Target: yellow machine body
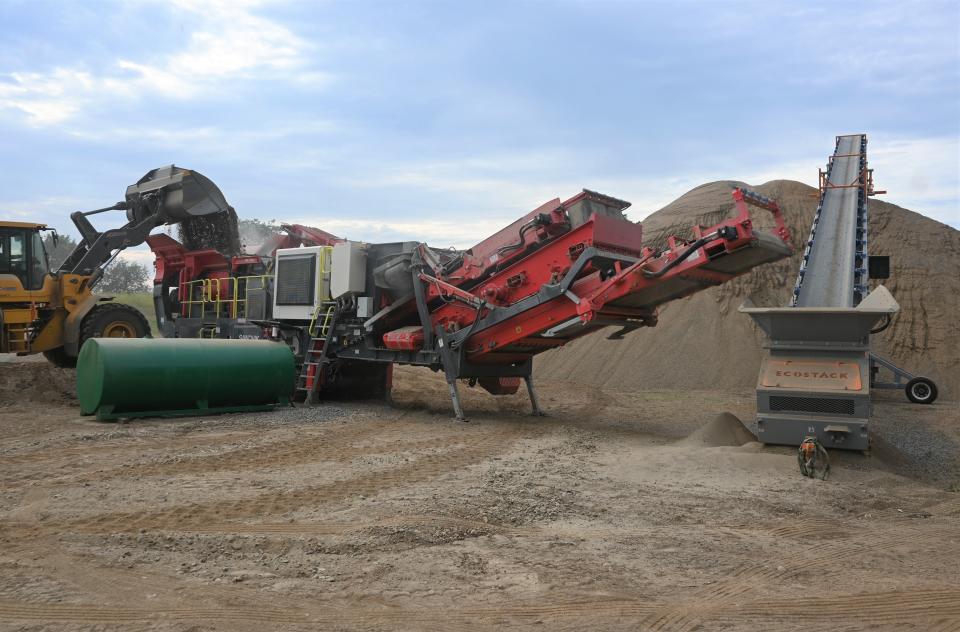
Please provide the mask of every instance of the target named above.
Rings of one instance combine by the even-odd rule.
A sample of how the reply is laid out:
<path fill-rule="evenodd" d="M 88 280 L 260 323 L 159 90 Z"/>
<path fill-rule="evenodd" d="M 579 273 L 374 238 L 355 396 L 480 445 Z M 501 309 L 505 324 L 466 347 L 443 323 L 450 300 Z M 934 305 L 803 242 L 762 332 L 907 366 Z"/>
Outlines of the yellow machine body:
<path fill-rule="evenodd" d="M 90 277 L 76 274 L 54 274 L 50 272 L 40 233 L 48 228 L 38 223 L 0 221 L 0 353 L 14 353 L 20 355 L 57 351 L 66 358 L 74 358 L 79 352 L 82 320 L 100 301 L 107 300 L 94 294 L 89 287 Z M 130 329 L 116 329 L 119 336 Z"/>

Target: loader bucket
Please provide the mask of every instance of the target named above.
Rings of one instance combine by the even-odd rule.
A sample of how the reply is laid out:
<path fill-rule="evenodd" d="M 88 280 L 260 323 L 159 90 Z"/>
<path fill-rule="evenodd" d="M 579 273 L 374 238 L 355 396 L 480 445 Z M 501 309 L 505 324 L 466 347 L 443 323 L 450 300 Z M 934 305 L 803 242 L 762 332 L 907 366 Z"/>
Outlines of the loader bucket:
<path fill-rule="evenodd" d="M 129 186 L 126 191 L 127 213 L 129 221 L 145 219 L 151 213 L 156 213 L 156 225 L 173 224 L 197 217 L 228 211 L 230 208 L 219 188 L 210 180 L 200 173 L 171 165 L 150 171 L 135 184 Z"/>

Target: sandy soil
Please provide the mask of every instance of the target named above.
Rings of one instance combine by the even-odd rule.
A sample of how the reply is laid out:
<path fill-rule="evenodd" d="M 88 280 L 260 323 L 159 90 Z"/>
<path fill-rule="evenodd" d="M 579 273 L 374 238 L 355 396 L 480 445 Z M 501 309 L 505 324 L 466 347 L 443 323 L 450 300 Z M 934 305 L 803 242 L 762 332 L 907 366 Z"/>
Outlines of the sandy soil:
<path fill-rule="evenodd" d="M 954 401 L 920 408 L 892 397 L 877 403 L 878 447 L 871 456 L 835 453 L 832 476 L 826 483 L 799 477 L 793 449 L 744 444 L 742 431 L 710 422 L 723 410 L 749 420 L 753 408 L 751 391 L 599 391 L 560 381 L 540 385 L 547 418 L 529 417 L 524 396 L 496 399 L 480 392 L 466 392 L 470 424 L 451 422 L 443 384 L 426 371 L 398 370 L 395 406 L 342 403 L 263 414 L 104 425 L 79 416 L 57 377 L 55 397 L 12 404 L 15 392 L 41 388 L 43 365 L 32 365 L 33 383 L 17 382 L 10 372 L 23 366 L 0 364 L 0 602 L 0 630 L 478 630 L 506 628 L 553 630 L 960 630 L 960 499 L 956 453 L 960 423 Z M 931 470 L 911 446 L 897 446 L 904 423 L 929 434 L 953 459 Z"/>

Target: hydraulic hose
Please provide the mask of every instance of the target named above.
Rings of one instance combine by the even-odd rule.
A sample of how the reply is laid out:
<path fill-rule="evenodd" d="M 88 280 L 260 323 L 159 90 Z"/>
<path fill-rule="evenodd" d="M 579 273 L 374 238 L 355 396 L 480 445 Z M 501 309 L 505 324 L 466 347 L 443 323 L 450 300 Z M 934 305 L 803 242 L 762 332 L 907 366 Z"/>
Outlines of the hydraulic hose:
<path fill-rule="evenodd" d="M 874 329 L 871 329 L 869 333 L 872 335 L 877 334 L 887 329 L 892 324 L 892 319 L 890 315 L 886 315 L 883 324 L 878 327 Z"/>
<path fill-rule="evenodd" d="M 496 251 L 498 255 L 502 255 L 507 252 L 521 248 L 524 245 L 526 238 L 525 234 L 528 229 L 541 225 L 539 215 L 529 222 L 523 225 L 519 230 L 519 241 L 513 244 L 510 244 L 500 248 Z"/>
<path fill-rule="evenodd" d="M 475 319 L 462 339 L 459 343 L 452 342 L 450 345 L 451 348 L 458 348 L 472 336 L 477 326 L 481 319 L 483 311 L 486 306 L 486 302 L 482 302 L 480 306 L 477 309 Z"/>
<path fill-rule="evenodd" d="M 731 226 L 724 226 L 711 233 L 700 238 L 694 242 L 683 252 L 675 259 L 658 271 L 654 272 L 645 270 L 643 272 L 645 278 L 652 279 L 659 278 L 681 263 L 699 249 L 717 237 L 721 237 L 727 240 L 731 240 L 736 239 L 737 235 L 736 228 Z"/>
<path fill-rule="evenodd" d="M 656 272 L 645 270 L 643 272 L 644 277 L 650 279 L 659 278 L 681 263 L 696 251 L 710 241 L 713 237 L 703 237 L 697 240 L 677 257 L 662 268 Z"/>

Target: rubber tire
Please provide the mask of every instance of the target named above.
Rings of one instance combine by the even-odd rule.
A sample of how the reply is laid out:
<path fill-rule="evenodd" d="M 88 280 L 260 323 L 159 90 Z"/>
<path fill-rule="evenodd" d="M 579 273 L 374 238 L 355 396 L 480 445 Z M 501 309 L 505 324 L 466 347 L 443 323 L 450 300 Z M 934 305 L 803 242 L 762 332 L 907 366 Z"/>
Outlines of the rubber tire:
<path fill-rule="evenodd" d="M 57 347 L 59 348 L 48 350 L 43 352 L 44 357 L 52 364 L 60 368 L 76 368 L 77 357 L 68 355 L 64 347 Z"/>
<path fill-rule="evenodd" d="M 931 404 L 938 398 L 938 389 L 934 382 L 928 378 L 924 377 L 915 377 L 908 382 L 905 387 L 905 392 L 908 400 L 916 404 Z M 914 391 L 914 387 L 921 386 L 921 394 L 919 397 Z M 925 387 L 926 397 L 923 396 L 924 386 Z"/>
<path fill-rule="evenodd" d="M 118 303 L 116 304 L 107 303 L 95 306 L 85 317 L 82 323 L 78 348 L 82 349 L 83 344 L 87 339 L 102 337 L 105 326 L 117 321 L 122 321 L 132 326 L 136 334 L 134 337 L 141 338 L 150 335 L 151 331 L 148 322 L 141 312 L 132 306 Z"/>

